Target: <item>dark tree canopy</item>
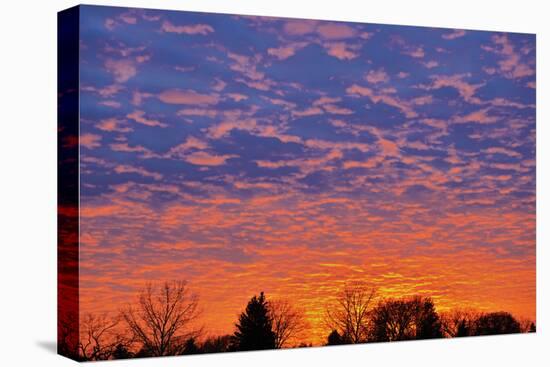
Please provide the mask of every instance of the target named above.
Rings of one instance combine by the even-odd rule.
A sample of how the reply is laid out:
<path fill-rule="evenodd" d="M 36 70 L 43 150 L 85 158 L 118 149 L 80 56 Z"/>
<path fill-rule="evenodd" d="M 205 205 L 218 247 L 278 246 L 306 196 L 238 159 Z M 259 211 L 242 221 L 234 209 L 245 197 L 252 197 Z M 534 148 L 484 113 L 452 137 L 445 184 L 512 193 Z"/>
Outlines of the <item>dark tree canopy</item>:
<path fill-rule="evenodd" d="M 343 339 L 341 335 L 339 334 L 337 330 L 334 330 L 328 335 L 327 340 L 327 345 L 340 345 L 345 344 Z"/>
<path fill-rule="evenodd" d="M 259 297 L 255 296 L 249 301 L 245 310 L 239 317 L 238 323 L 236 325 L 236 330 L 233 337 L 233 341 L 235 349 L 244 351 L 251 350 L 256 350 L 271 349 L 275 348 L 275 336 L 272 330 L 272 320 L 269 311 L 267 302 L 263 292 L 261 292 Z"/>
<path fill-rule="evenodd" d="M 492 313 L 484 314 L 479 317 L 476 322 L 475 335 L 494 335 L 501 334 L 520 333 L 520 325 L 518 321 L 509 313 L 505 312 L 494 312 Z"/>
<path fill-rule="evenodd" d="M 381 302 L 374 310 L 372 316 L 372 322 L 373 326 L 370 340 L 378 342 L 419 339 L 438 338 L 442 337 L 441 323 L 431 298 L 414 297 L 407 299 L 392 299 Z"/>

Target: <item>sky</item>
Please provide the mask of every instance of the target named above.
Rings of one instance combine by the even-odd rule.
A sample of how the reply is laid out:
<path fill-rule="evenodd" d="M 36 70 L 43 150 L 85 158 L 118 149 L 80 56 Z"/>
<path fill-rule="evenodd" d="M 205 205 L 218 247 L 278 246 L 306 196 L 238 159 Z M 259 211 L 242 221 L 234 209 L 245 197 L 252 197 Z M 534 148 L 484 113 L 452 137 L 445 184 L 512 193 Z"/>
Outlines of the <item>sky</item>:
<path fill-rule="evenodd" d="M 80 22 L 80 312 L 117 312 L 149 281 L 186 280 L 190 289 L 199 295 L 204 329 L 211 335 L 232 333 L 237 316 L 251 296 L 264 290 L 268 298 L 285 298 L 304 310 L 311 329 L 306 341 L 320 344 L 329 332 L 323 322 L 323 313 L 346 284 L 361 282 L 376 288 L 379 298 L 420 295 L 432 297 L 439 311 L 462 306 L 488 311 L 506 311 L 535 320 L 535 35 L 524 34 L 152 10 L 82 6 Z"/>

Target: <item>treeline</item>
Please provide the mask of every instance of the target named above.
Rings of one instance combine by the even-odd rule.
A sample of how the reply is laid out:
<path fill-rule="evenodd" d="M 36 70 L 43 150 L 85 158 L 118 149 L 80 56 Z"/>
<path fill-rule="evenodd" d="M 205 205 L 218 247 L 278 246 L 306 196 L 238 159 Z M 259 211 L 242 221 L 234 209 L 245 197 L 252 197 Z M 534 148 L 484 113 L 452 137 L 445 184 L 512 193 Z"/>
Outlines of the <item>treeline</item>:
<path fill-rule="evenodd" d="M 61 335 L 58 346 L 58 353 L 77 360 L 85 361 L 243 351 L 312 346 L 303 342 L 307 337 L 308 325 L 304 317 L 304 311 L 287 300 L 277 299 L 268 300 L 263 292 L 252 297 L 238 317 L 233 334 L 218 336 L 206 336 L 203 328 L 196 325 L 200 313 L 198 297 L 189 290 L 185 282 L 177 281 L 156 285 L 148 284 L 138 295 L 135 303 L 124 307 L 115 317 L 87 314 L 79 322 L 79 335 L 75 343 L 68 342 L 73 328 L 67 327 L 70 323 L 60 320 Z M 375 290 L 362 285 L 346 286 L 337 297 L 335 302 L 326 307 L 324 319 L 328 333 L 325 345 L 337 345 L 376 342 L 529 332 L 536 331 L 535 324 L 529 320 L 518 321 L 511 314 L 504 312 L 482 313 L 471 310 L 456 310 L 439 314 L 430 298 L 417 296 L 397 299 L 377 299 Z"/>
<path fill-rule="evenodd" d="M 536 326 L 532 320 L 518 320 L 508 312 L 494 312 L 486 313 L 465 309 L 458 309 L 438 314 L 431 298 L 419 296 L 407 297 L 396 299 L 384 299 L 375 301 L 375 290 L 359 285 L 346 288 L 340 295 L 337 301 L 337 306 L 326 310 L 327 325 L 333 329 L 327 338 L 327 345 L 336 345 L 375 342 L 380 342 L 473 336 L 505 334 L 536 331 Z"/>

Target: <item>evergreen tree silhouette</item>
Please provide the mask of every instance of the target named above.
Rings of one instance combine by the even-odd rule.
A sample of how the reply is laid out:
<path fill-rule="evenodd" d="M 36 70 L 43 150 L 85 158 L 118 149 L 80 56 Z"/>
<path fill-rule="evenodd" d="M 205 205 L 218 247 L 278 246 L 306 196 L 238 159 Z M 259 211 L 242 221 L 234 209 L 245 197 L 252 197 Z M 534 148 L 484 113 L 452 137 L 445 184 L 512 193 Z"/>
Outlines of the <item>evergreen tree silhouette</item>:
<path fill-rule="evenodd" d="M 241 351 L 271 349 L 275 349 L 275 336 L 272 330 L 272 319 L 270 318 L 267 303 L 263 292 L 261 292 L 259 297 L 255 296 L 249 301 L 245 310 L 239 317 L 239 322 L 235 325 L 237 329 L 234 334 L 233 339 L 234 348 Z"/>
<path fill-rule="evenodd" d="M 327 341 L 327 345 L 340 345 L 344 344 L 343 341 L 342 337 L 340 335 L 337 330 L 333 330 L 328 336 Z"/>
<path fill-rule="evenodd" d="M 443 336 L 440 319 L 435 309 L 433 301 L 429 297 L 424 299 L 418 299 L 417 302 L 419 303 L 418 307 L 419 309 L 416 316 L 417 320 L 417 324 L 416 339 L 423 339 L 442 338 Z"/>

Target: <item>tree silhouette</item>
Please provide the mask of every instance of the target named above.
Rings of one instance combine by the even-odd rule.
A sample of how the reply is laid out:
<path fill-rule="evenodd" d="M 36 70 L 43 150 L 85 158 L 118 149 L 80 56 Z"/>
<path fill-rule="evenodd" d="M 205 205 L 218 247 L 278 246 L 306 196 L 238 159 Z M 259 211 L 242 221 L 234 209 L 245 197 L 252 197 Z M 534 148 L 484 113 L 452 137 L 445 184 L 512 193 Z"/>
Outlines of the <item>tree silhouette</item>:
<path fill-rule="evenodd" d="M 297 309 L 291 305 L 289 301 L 285 300 L 270 300 L 268 304 L 269 315 L 272 320 L 272 330 L 275 336 L 275 348 L 281 348 L 288 345 L 287 344 L 291 341 L 296 339 L 303 333 L 307 326 L 304 319 L 302 311 Z"/>
<path fill-rule="evenodd" d="M 362 284 L 347 285 L 337 298 L 336 305 L 331 305 L 327 306 L 325 314 L 325 322 L 331 330 L 336 330 L 343 340 L 351 344 L 366 342 L 368 337 L 370 325 L 370 313 L 375 293 L 375 289 L 366 286 Z"/>
<path fill-rule="evenodd" d="M 201 351 L 197 345 L 194 337 L 190 337 L 184 344 L 183 349 L 183 354 L 186 355 L 199 354 Z"/>
<path fill-rule="evenodd" d="M 476 323 L 474 335 L 491 335 L 515 333 L 520 333 L 520 325 L 518 321 L 509 313 L 505 312 L 494 312 L 492 313 L 484 314 L 479 317 L 476 321 Z"/>
<path fill-rule="evenodd" d="M 235 325 L 237 329 L 234 334 L 233 341 L 235 349 L 243 351 L 252 350 L 275 349 L 275 335 L 272 330 L 273 321 L 270 315 L 267 302 L 263 292 L 261 292 L 259 297 L 253 296 L 247 305 L 246 309 L 239 317 L 239 322 Z"/>
<path fill-rule="evenodd" d="M 119 345 L 126 347 L 130 342 L 115 330 L 119 324 L 119 319 L 112 319 L 105 315 L 101 315 L 97 316 L 92 314 L 88 314 L 83 317 L 81 324 L 81 334 L 79 346 L 80 356 L 84 361 L 92 361 L 107 360 L 111 358 Z"/>
<path fill-rule="evenodd" d="M 138 355 L 148 354 L 152 356 L 164 356 L 182 354 L 184 341 L 198 334 L 197 330 L 190 330 L 190 323 L 198 317 L 198 297 L 190 292 L 184 281 L 175 281 L 173 282 L 165 282 L 161 287 L 156 287 L 149 283 L 139 294 L 137 308 L 129 306 L 122 311 L 122 316 L 134 338 L 141 343 L 142 347 Z"/>
<path fill-rule="evenodd" d="M 131 358 L 134 356 L 133 355 L 124 344 L 119 343 L 118 345 L 117 343 L 115 350 L 113 351 L 112 358 L 115 359 L 126 359 Z"/>
<path fill-rule="evenodd" d="M 472 335 L 475 330 L 475 324 L 480 315 L 480 313 L 474 310 L 468 309 L 456 309 L 441 314 L 441 321 L 443 334 L 447 337 L 463 337 Z"/>
<path fill-rule="evenodd" d="M 342 337 L 338 332 L 337 330 L 334 330 L 328 335 L 327 340 L 327 345 L 339 345 L 346 344 Z"/>
<path fill-rule="evenodd" d="M 224 335 L 222 336 L 210 337 L 205 340 L 202 345 L 201 349 L 203 353 L 219 353 L 232 351 L 231 348 L 231 344 L 233 337 L 232 335 Z"/>
<path fill-rule="evenodd" d="M 380 303 L 373 312 L 372 320 L 373 326 L 371 340 L 379 342 L 386 341 L 393 341 L 442 337 L 441 324 L 433 303 L 430 298 L 414 297 L 407 299 L 391 299 Z"/>
<path fill-rule="evenodd" d="M 443 337 L 441 321 L 435 309 L 434 303 L 431 298 L 416 298 L 414 303 L 417 303 L 417 312 L 415 316 L 416 330 L 416 339 L 430 339 Z"/>

